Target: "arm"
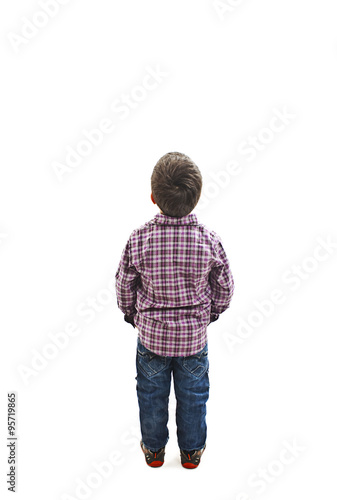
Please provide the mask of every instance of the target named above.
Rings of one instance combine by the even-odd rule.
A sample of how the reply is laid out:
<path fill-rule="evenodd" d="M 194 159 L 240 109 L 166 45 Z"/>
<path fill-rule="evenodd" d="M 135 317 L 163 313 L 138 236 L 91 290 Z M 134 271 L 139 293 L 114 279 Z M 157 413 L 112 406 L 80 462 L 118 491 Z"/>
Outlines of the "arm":
<path fill-rule="evenodd" d="M 115 276 L 115 283 L 118 306 L 124 314 L 124 318 L 126 322 L 131 323 L 134 327 L 133 318 L 137 311 L 135 307 L 137 295 L 137 289 L 140 283 L 140 275 L 132 264 L 130 257 L 130 239 L 124 249 L 121 258 L 118 269 Z"/>
<path fill-rule="evenodd" d="M 234 282 L 227 257 L 220 240 L 218 240 L 215 247 L 215 256 L 214 263 L 209 274 L 209 281 L 212 292 L 212 298 L 210 322 L 217 320 L 220 314 L 226 310 L 229 306 L 234 292 Z"/>

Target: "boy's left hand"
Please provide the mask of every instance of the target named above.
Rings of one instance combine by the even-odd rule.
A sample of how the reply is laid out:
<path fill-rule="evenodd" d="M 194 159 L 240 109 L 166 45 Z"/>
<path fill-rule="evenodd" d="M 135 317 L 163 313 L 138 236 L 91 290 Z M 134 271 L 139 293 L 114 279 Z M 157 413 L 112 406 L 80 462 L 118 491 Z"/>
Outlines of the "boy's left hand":
<path fill-rule="evenodd" d="M 210 316 L 210 323 L 215 321 L 218 320 L 219 316 L 218 314 L 211 313 Z"/>

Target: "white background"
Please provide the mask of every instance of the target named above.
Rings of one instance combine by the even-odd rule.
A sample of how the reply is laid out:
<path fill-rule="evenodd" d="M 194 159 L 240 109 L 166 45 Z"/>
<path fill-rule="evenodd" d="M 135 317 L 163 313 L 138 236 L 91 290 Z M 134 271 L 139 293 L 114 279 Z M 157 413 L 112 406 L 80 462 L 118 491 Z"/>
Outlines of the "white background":
<path fill-rule="evenodd" d="M 0 287 L 1 325 L 1 495 L 7 492 L 7 391 L 17 391 L 17 499 L 122 498 L 178 498 L 209 495 L 220 500 L 324 498 L 336 496 L 336 351 L 336 245 L 328 252 L 318 248 L 321 241 L 337 242 L 336 221 L 336 5 L 334 1 L 252 0 L 232 1 L 232 12 L 220 12 L 210 0 L 135 1 L 71 0 L 60 7 L 53 17 L 39 17 L 42 1 L 2 1 L 1 6 L 1 70 Z M 113 291 L 114 277 L 123 248 L 131 231 L 158 213 L 150 198 L 150 175 L 157 160 L 168 151 L 182 151 L 198 164 L 204 179 L 203 204 L 195 211 L 199 220 L 220 234 L 234 274 L 236 289 L 230 309 L 209 328 L 211 394 L 208 406 L 208 446 L 198 470 L 190 471 L 181 468 L 175 432 L 173 388 L 171 402 L 170 434 L 165 465 L 156 471 L 146 466 L 139 444 L 138 411 L 135 387 L 136 330 L 124 322 Z M 107 116 L 115 123 L 115 129 L 60 181 L 53 166 L 55 161 L 64 163 L 68 146 L 75 148 L 84 137 L 82 131 L 94 129 Z M 150 67 L 167 75 L 124 118 L 111 110 L 112 102 L 138 90 Z M 78 326 L 77 336 L 67 337 L 68 345 L 53 351 L 55 357 L 24 377 L 21 370 L 32 370 L 33 359 L 72 321 Z M 239 145 L 258 135 L 270 142 L 250 160 Z M 279 133 L 265 132 L 277 109 L 294 117 Z M 15 49 L 13 42 L 31 19 L 44 24 Z M 230 160 L 238 161 L 239 171 L 220 185 L 211 176 L 223 174 Z M 116 463 L 109 477 L 95 476 L 93 464 L 109 460 Z M 302 450 L 282 464 L 284 444 L 294 442 Z M 275 289 L 281 290 L 284 303 L 273 306 L 266 303 Z M 244 339 L 238 335 L 239 324 L 257 322 Z M 98 313 L 86 303 L 93 297 L 106 302 Z M 260 475 L 265 468 L 269 477 L 254 487 L 251 479 Z M 96 479 L 102 483 L 84 491 L 83 484 Z M 229 349 L 228 336 L 242 340 Z M 257 313 L 257 303 L 264 304 L 268 314 Z M 84 307 L 92 313 L 80 317 Z"/>

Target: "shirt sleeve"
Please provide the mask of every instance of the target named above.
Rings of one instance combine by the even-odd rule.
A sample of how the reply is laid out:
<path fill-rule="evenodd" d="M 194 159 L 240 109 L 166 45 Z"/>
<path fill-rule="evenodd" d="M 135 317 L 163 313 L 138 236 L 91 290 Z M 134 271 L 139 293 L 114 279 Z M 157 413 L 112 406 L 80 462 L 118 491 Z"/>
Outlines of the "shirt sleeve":
<path fill-rule="evenodd" d="M 115 283 L 118 307 L 126 316 L 134 316 L 137 311 L 135 306 L 137 295 L 137 289 L 140 283 L 140 275 L 131 261 L 130 254 L 130 239 L 124 248 L 115 278 Z"/>
<path fill-rule="evenodd" d="M 215 248 L 215 256 L 214 263 L 209 274 L 209 282 L 212 290 L 211 313 L 211 317 L 216 319 L 216 315 L 218 315 L 225 311 L 229 306 L 234 292 L 234 282 L 227 257 L 222 245 L 220 238 L 216 243 Z"/>

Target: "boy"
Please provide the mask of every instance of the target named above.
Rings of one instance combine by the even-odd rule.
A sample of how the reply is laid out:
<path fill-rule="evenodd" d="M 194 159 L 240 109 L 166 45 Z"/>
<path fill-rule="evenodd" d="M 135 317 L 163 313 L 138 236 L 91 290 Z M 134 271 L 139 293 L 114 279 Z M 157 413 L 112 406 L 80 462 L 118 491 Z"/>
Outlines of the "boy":
<path fill-rule="evenodd" d="M 141 432 L 141 447 L 148 465 L 154 467 L 163 465 L 166 445 L 168 440 L 168 404 L 172 373 L 177 404 L 176 410 L 177 437 L 183 467 L 191 469 L 199 465 L 201 456 L 206 446 L 206 404 L 209 395 L 207 326 L 218 319 L 219 315 L 228 308 L 234 291 L 234 284 L 228 261 L 220 239 L 215 232 L 198 222 L 196 215 L 191 213 L 201 196 L 202 178 L 199 169 L 189 157 L 180 153 L 168 153 L 158 160 L 151 177 L 151 201 L 159 207 L 160 211 L 153 219 L 132 232 L 122 254 L 116 276 L 116 290 L 118 306 L 124 314 L 124 319 L 138 329 L 136 366 L 137 370 L 137 391 Z"/>

